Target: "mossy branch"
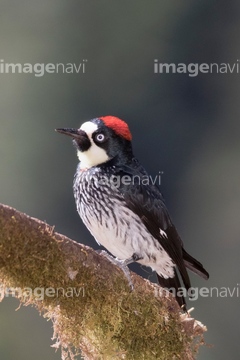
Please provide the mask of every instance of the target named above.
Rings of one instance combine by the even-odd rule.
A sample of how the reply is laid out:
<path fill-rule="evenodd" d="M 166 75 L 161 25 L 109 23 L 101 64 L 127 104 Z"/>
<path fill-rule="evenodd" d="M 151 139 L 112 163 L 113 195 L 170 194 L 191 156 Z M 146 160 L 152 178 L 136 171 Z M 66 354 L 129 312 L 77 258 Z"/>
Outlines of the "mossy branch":
<path fill-rule="evenodd" d="M 134 291 L 130 292 L 129 286 L 122 271 L 92 249 L 55 232 L 53 227 L 37 219 L 32 218 L 6 205 L 0 205 L 0 280 L 3 285 L 1 293 L 16 289 L 15 294 L 24 305 L 32 304 L 42 313 L 53 321 L 55 344 L 53 346 L 62 348 L 63 359 L 72 358 L 80 350 L 85 359 L 148 359 L 183 359 L 187 360 L 194 359 L 199 345 L 203 343 L 203 333 L 206 329 L 203 325 L 186 314 L 181 314 L 175 299 L 168 294 L 161 293 L 160 288 L 137 275 L 132 273 Z"/>

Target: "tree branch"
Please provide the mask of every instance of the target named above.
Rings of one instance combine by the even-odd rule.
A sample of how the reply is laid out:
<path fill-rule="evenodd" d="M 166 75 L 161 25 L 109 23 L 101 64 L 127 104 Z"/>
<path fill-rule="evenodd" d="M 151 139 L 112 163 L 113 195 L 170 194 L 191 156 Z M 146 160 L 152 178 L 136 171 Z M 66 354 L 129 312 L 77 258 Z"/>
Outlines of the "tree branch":
<path fill-rule="evenodd" d="M 6 205 L 0 205 L 0 280 L 3 284 L 2 295 L 10 291 L 14 292 L 21 302 L 27 305 L 32 304 L 42 313 L 53 321 L 54 331 L 55 347 L 61 347 L 63 359 L 74 358 L 74 354 L 80 350 L 85 359 L 161 359 L 165 360 L 181 358 L 187 360 L 194 359 L 198 348 L 203 342 L 203 333 L 206 329 L 203 325 L 186 314 L 181 314 L 174 298 L 168 293 L 161 293 L 161 288 L 133 273 L 132 278 L 134 289 L 131 293 L 129 286 L 122 271 L 92 249 L 55 232 L 53 227 L 37 219 L 32 218 Z"/>

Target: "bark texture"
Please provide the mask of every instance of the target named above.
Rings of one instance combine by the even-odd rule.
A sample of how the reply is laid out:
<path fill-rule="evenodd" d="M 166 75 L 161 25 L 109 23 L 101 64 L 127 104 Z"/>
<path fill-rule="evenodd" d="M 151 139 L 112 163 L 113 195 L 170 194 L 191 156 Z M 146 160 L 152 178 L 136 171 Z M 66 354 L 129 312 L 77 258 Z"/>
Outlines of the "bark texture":
<path fill-rule="evenodd" d="M 203 334 L 206 329 L 203 325 L 186 314 L 181 314 L 174 298 L 157 286 L 135 274 L 131 273 L 134 286 L 134 290 L 130 292 L 129 285 L 121 270 L 91 248 L 76 242 L 54 231 L 54 227 L 5 205 L 0 205 L 0 281 L 2 285 L 1 292 L 2 296 L 11 290 L 19 299 L 21 303 L 34 305 L 45 317 L 52 319 L 54 329 L 55 347 L 62 348 L 62 359 L 73 359 L 76 354 L 81 352 L 84 359 L 110 360 L 115 359 L 160 359 L 164 360 L 177 359 L 191 360 L 195 358 L 199 346 L 204 343 Z"/>

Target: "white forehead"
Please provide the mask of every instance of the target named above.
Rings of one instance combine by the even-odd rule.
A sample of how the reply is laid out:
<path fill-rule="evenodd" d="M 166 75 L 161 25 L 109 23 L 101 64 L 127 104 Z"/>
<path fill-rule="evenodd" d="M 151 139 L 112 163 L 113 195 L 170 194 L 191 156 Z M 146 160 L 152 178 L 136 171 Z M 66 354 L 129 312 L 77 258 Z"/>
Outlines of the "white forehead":
<path fill-rule="evenodd" d="M 91 136 L 93 132 L 97 130 L 98 128 L 98 126 L 92 122 L 88 121 L 84 123 L 83 123 L 80 128 L 81 130 L 85 131 L 88 136 Z"/>

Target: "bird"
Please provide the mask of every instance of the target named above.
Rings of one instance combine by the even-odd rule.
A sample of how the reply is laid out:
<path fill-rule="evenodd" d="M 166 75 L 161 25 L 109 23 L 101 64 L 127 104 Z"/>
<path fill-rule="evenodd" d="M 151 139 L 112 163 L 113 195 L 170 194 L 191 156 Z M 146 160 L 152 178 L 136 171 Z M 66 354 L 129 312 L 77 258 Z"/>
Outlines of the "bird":
<path fill-rule="evenodd" d="M 76 148 L 79 161 L 73 183 L 73 191 L 77 210 L 83 222 L 98 243 L 114 256 L 117 264 L 122 264 L 122 268 L 130 282 L 127 264 L 135 262 L 151 268 L 156 272 L 159 285 L 173 293 L 181 309 L 186 312 L 186 294 L 178 290 L 182 289 L 179 274 L 187 293 L 191 288 L 191 284 L 187 269 L 207 280 L 210 276 L 201 263 L 189 254 L 184 248 L 183 242 L 176 228 L 173 223 L 166 206 L 165 201 L 158 186 L 152 182 L 150 177 L 145 169 L 133 154 L 132 137 L 128 124 L 116 116 L 106 115 L 86 121 L 78 128 L 57 128 L 56 131 L 72 138 L 74 147 Z"/>

